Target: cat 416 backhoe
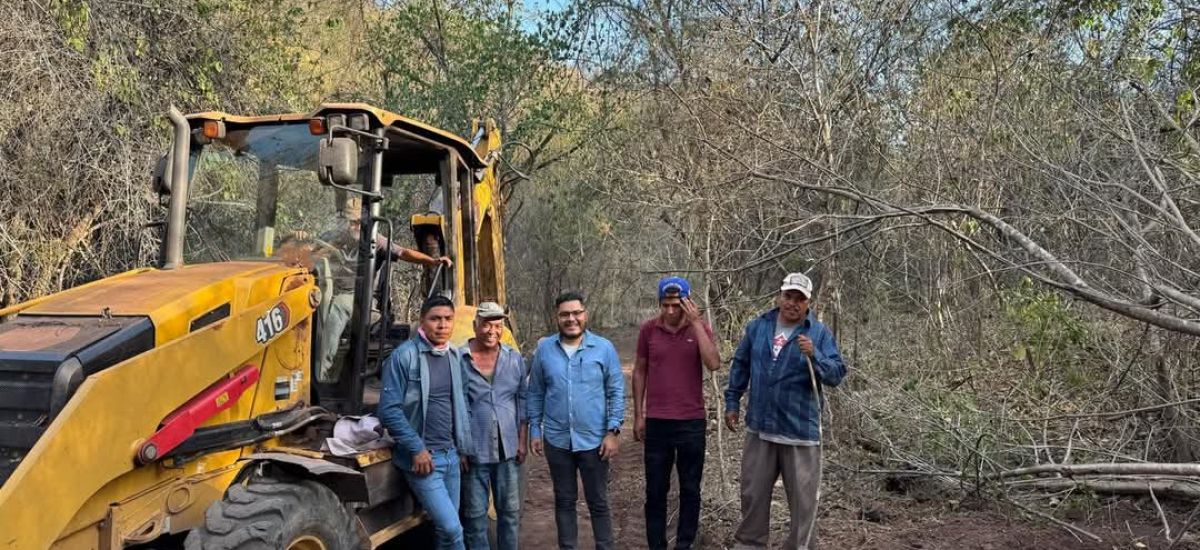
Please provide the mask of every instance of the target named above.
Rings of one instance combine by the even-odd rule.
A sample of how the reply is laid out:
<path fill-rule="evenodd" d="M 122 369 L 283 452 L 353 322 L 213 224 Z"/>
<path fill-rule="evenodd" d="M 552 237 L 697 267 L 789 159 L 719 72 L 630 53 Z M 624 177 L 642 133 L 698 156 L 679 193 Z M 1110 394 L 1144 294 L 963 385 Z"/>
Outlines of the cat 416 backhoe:
<path fill-rule="evenodd" d="M 495 175 L 501 137 L 491 123 L 477 123 L 470 140 L 404 117 L 362 104 L 325 104 L 312 113 L 241 117 L 215 111 L 184 116 L 172 109 L 173 148 L 160 162 L 154 184 L 165 207 L 160 265 L 115 275 L 0 310 L 0 549 L 114 549 L 184 538 L 188 549 L 343 549 L 378 546 L 425 521 L 386 448 L 333 455 L 325 441 L 337 419 L 372 412 L 378 399 L 378 364 L 410 332 L 402 314 L 434 292 L 451 297 L 456 306 L 455 346 L 469 338 L 475 303 L 505 298 L 503 248 Z M 432 257 L 449 256 L 453 266 L 403 270 L 373 246 L 378 235 L 397 226 L 383 215 L 385 201 L 389 210 L 416 211 L 407 219 L 414 248 Z M 321 336 L 339 293 L 350 312 L 344 335 Z M 319 356 L 330 346 L 337 367 L 320 379 Z M 351 235 L 348 251 L 320 237 L 340 229 Z M 338 212 L 348 204 L 359 205 L 359 212 Z"/>

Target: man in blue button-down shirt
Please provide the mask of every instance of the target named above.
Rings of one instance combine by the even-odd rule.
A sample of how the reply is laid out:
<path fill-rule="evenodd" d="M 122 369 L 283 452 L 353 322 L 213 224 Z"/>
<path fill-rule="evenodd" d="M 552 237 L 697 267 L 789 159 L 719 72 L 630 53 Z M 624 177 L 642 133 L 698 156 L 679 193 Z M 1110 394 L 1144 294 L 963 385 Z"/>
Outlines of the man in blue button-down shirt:
<path fill-rule="evenodd" d="M 474 448 L 470 470 L 464 477 L 463 510 L 466 545 L 469 550 L 488 550 L 488 511 L 489 495 L 493 495 L 497 519 L 496 537 L 498 550 L 516 550 L 518 543 L 518 527 L 520 504 L 520 464 L 524 461 L 527 435 L 526 414 L 524 405 L 527 379 L 524 361 L 517 350 L 501 342 L 507 316 L 502 306 L 494 302 L 483 302 L 478 306 L 474 323 L 475 337 L 459 350 L 467 364 L 468 386 L 471 403 L 471 429 Z"/>
<path fill-rule="evenodd" d="M 619 449 L 618 437 L 624 417 L 624 379 L 616 350 L 608 340 L 586 330 L 587 316 L 583 297 L 577 293 L 566 293 L 556 298 L 556 316 L 559 333 L 542 339 L 533 357 L 528 392 L 528 411 L 532 453 L 547 458 L 555 496 L 555 517 L 560 550 L 574 550 L 577 540 L 577 474 L 582 481 L 593 527 L 593 534 L 597 550 L 609 550 L 614 547 L 611 516 L 607 497 L 608 461 L 616 457 Z"/>

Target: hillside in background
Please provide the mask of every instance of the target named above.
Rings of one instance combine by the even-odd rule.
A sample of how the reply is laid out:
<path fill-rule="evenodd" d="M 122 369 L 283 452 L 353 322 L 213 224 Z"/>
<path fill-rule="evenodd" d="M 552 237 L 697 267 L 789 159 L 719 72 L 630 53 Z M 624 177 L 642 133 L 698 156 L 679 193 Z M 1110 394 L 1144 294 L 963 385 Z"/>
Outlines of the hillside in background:
<path fill-rule="evenodd" d="M 806 271 L 818 282 L 814 307 L 835 332 L 853 375 L 831 397 L 827 512 L 840 530 L 873 520 L 876 494 L 894 510 L 919 497 L 913 515 L 972 514 L 1038 518 L 1057 536 L 1066 523 L 1133 518 L 1139 528 L 1125 534 L 1102 527 L 1106 546 L 1195 544 L 1200 480 L 1163 465 L 1200 462 L 1200 52 L 1200 10 L 1186 0 L 917 2 L 908 0 L 805 2 L 583 0 L 534 5 L 488 1 L 17 0 L 0 6 L 0 307 L 155 261 L 163 208 L 150 186 L 152 168 L 169 141 L 166 108 L 254 113 L 309 111 L 322 101 L 364 101 L 467 135 L 472 119 L 492 118 L 503 131 L 502 183 L 510 305 L 527 342 L 551 329 L 549 309 L 559 290 L 583 290 L 599 327 L 626 327 L 655 312 L 652 283 L 666 273 L 689 277 L 728 357 L 748 320 L 768 307 L 784 273 Z M 715 425 L 706 496 L 715 541 L 725 540 L 736 486 L 738 439 Z M 872 530 L 844 544 L 874 549 L 912 543 L 925 521 L 903 514 L 891 540 Z M 1100 548 L 1079 528 L 1065 527 L 1074 537 Z M 635 476 L 637 459 L 626 455 L 624 475 Z M 407 218 L 397 199 L 387 215 Z"/>

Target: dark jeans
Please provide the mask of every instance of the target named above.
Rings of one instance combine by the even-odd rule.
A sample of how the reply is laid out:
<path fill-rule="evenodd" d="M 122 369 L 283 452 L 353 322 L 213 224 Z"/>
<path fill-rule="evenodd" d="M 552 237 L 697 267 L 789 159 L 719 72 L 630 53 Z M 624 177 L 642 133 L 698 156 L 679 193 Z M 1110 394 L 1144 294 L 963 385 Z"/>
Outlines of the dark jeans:
<path fill-rule="evenodd" d="M 612 531 L 612 522 L 607 498 L 608 462 L 601 460 L 598 448 L 586 451 L 574 452 L 545 444 L 545 453 L 551 476 L 555 498 L 555 517 L 559 548 L 563 550 L 574 550 L 577 546 L 578 533 L 576 511 L 578 492 L 577 472 L 582 481 L 592 524 L 596 550 L 612 550 L 614 546 Z"/>
<path fill-rule="evenodd" d="M 647 419 L 644 444 L 644 460 L 646 476 L 646 494 L 645 513 L 648 545 L 651 550 L 667 550 L 667 499 L 670 487 L 671 469 L 676 468 L 679 487 L 679 510 L 675 548 L 681 550 L 692 548 L 696 538 L 701 502 L 701 484 L 705 454 L 707 420 L 683 420 Z"/>

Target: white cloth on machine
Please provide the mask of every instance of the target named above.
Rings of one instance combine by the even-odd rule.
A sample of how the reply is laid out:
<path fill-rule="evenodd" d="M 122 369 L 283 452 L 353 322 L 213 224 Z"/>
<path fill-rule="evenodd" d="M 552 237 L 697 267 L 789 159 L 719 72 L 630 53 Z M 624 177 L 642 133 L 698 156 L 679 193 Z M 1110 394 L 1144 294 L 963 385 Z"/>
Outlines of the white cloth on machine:
<path fill-rule="evenodd" d="M 352 456 L 363 452 L 392 446 L 394 441 L 386 432 L 379 419 L 371 414 L 361 416 L 343 416 L 335 424 L 333 431 L 333 437 L 327 438 L 323 449 L 336 456 Z"/>

